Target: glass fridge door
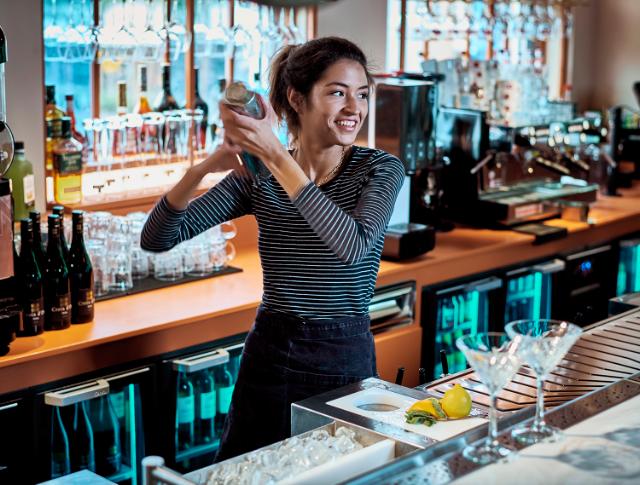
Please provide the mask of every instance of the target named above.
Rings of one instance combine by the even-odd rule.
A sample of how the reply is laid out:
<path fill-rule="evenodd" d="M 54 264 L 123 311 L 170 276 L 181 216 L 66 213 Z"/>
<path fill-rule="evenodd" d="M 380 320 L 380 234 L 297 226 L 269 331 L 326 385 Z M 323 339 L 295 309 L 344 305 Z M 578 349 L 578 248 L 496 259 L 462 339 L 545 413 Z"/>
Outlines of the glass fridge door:
<path fill-rule="evenodd" d="M 629 239 L 620 242 L 620 253 L 617 278 L 617 288 L 616 295 L 619 296 L 626 294 L 640 291 L 640 239 Z"/>
<path fill-rule="evenodd" d="M 171 466 L 183 473 L 211 464 L 215 457 L 237 378 L 244 342 L 215 349 L 171 360 L 172 380 L 175 384 L 174 405 L 168 422 L 174 423 L 170 456 L 174 456 L 174 462 Z"/>
<path fill-rule="evenodd" d="M 50 391 L 39 396 L 44 402 L 40 432 L 39 446 L 43 452 L 38 454 L 42 459 L 39 465 L 39 480 L 54 479 L 85 468 L 115 483 L 135 485 L 142 482 L 140 466 L 140 460 L 145 455 L 143 420 L 143 395 L 147 395 L 152 379 L 150 366 L 133 370 Z"/>
<path fill-rule="evenodd" d="M 435 343 L 432 350 L 433 378 L 439 378 L 444 372 L 440 357 L 441 351 L 444 350 L 447 360 L 449 373 L 453 373 L 463 370 L 467 367 L 465 357 L 457 348 L 455 342 L 459 337 L 488 331 L 490 326 L 490 311 L 489 292 L 502 286 L 502 281 L 496 277 L 490 277 L 485 279 L 466 284 L 440 290 L 435 293 L 437 305 Z"/>
<path fill-rule="evenodd" d="M 506 280 L 505 324 L 514 320 L 527 319 L 551 318 L 552 309 L 553 275 L 565 269 L 565 263 L 561 260 L 557 259 L 530 267 L 522 268 L 506 273 Z"/>

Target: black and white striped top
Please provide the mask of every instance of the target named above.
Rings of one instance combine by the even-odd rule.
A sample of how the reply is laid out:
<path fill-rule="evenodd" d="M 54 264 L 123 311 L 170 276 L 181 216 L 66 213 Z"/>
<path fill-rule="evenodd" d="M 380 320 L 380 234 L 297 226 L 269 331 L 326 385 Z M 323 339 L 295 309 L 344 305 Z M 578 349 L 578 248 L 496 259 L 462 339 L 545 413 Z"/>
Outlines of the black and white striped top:
<path fill-rule="evenodd" d="M 163 197 L 151 213 L 143 229 L 141 241 L 143 249 L 158 252 L 168 250 L 177 244 L 225 221 L 247 214 L 255 214 L 259 229 L 259 250 L 263 271 L 263 304 L 268 308 L 308 318 L 323 318 L 366 313 L 375 284 L 386 228 L 405 173 L 401 160 L 383 151 L 355 146 L 338 175 L 319 188 L 310 181 L 292 201 L 273 175 L 255 185 L 247 174 L 237 171 L 232 172 L 206 193 L 192 201 L 184 211 L 173 210 Z"/>

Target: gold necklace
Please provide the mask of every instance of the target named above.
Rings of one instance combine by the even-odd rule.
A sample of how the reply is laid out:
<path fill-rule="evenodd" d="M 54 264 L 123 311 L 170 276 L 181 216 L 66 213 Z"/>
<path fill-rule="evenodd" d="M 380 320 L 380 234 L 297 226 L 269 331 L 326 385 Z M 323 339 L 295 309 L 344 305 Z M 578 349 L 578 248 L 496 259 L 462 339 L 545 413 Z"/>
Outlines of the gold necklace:
<path fill-rule="evenodd" d="M 341 156 L 338 162 L 331 171 L 320 180 L 316 185 L 319 186 L 323 185 L 332 179 L 342 166 L 344 162 L 346 154 L 347 154 L 348 150 L 346 146 L 343 146 L 342 149 Z M 297 158 L 299 151 L 297 147 L 294 151 L 294 159 L 298 160 Z"/>

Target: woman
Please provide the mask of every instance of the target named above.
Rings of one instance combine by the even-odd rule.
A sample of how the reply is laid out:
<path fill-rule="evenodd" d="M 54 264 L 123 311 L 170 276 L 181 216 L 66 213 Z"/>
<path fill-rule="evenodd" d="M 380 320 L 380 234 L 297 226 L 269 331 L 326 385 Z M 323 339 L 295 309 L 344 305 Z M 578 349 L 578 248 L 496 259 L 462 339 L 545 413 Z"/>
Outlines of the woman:
<path fill-rule="evenodd" d="M 220 111 L 225 130 L 225 143 L 202 163 L 190 169 L 181 180 L 153 209 L 142 233 L 142 247 L 150 251 L 163 251 L 217 224 L 250 213 L 256 217 L 259 229 L 259 249 L 263 272 L 263 300 L 245 344 L 240 369 L 219 450 L 218 461 L 273 443 L 290 435 L 290 403 L 376 375 L 375 352 L 367 310 L 375 284 L 385 232 L 405 172 L 401 161 L 383 151 L 352 146 L 368 112 L 368 98 L 372 85 L 365 56 L 355 44 L 341 38 L 322 38 L 282 49 L 271 65 L 270 106 L 262 102 L 267 115 L 262 121 L 238 114 L 220 104 Z M 246 151 L 258 157 L 272 174 L 267 178 L 255 179 L 236 162 L 239 151 Z M 218 185 L 189 203 L 192 193 L 206 173 L 234 169 Z M 286 121 L 295 147 L 290 153 L 281 145 L 271 129 L 276 117 Z"/>

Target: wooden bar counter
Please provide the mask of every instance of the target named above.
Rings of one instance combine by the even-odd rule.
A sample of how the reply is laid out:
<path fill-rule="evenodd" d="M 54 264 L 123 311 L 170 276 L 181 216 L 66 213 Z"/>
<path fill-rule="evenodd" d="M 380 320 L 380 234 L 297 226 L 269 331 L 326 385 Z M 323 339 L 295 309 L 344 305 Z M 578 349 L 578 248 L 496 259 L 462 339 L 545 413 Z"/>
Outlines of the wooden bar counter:
<path fill-rule="evenodd" d="M 9 354 L 0 358 L 0 395 L 96 370 L 136 361 L 199 344 L 247 332 L 251 325 L 262 294 L 262 273 L 255 243 L 238 243 L 238 254 L 232 265 L 242 268 L 242 272 L 96 303 L 95 322 L 71 327 L 63 331 L 50 331 L 35 337 L 19 338 L 12 343 Z M 396 263 L 383 261 L 378 276 L 378 286 L 409 280 L 415 280 L 418 290 L 424 286 L 533 260 L 609 241 L 640 230 L 640 183 L 630 189 L 621 191 L 623 197 L 599 197 L 590 214 L 593 224 L 555 220 L 547 223 L 568 227 L 569 235 L 565 238 L 541 245 L 532 245 L 532 237 L 510 231 L 458 228 L 451 232 L 437 235 L 436 248 L 431 252 L 410 262 Z M 386 332 L 376 336 L 378 351 L 386 345 L 385 353 L 403 356 L 407 351 L 396 337 L 404 335 L 407 342 L 414 342 L 421 334 L 418 317 L 412 325 L 393 332 L 396 338 L 391 345 L 387 340 Z M 256 225 L 251 217 L 240 221 L 240 230 L 244 240 L 255 241 Z M 392 379 L 391 370 L 380 361 L 380 373 L 383 378 Z M 416 316 L 420 315 L 420 291 L 417 291 Z"/>

